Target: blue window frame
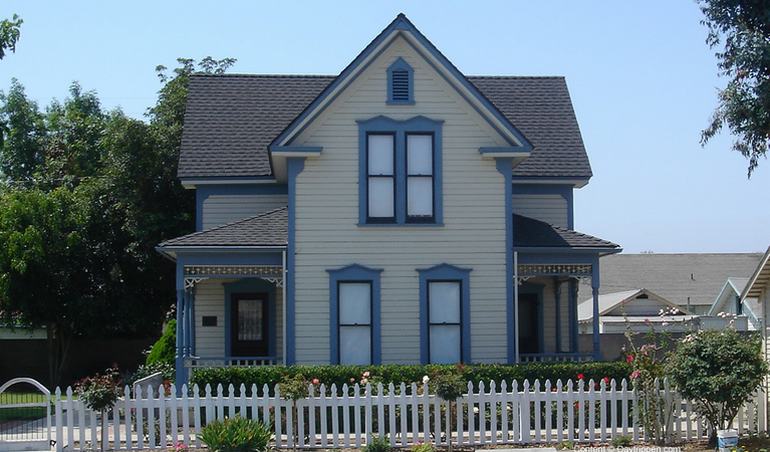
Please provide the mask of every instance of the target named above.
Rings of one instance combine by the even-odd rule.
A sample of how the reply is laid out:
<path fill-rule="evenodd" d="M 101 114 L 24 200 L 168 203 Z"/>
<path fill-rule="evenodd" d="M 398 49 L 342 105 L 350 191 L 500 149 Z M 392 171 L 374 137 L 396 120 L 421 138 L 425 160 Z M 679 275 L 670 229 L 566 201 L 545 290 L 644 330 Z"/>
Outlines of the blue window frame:
<path fill-rule="evenodd" d="M 414 72 L 412 68 L 403 58 L 399 57 L 387 68 L 387 99 L 386 103 L 392 105 L 411 105 L 415 103 L 414 99 L 413 78 Z"/>
<path fill-rule="evenodd" d="M 443 223 L 441 134 L 443 122 L 420 116 L 401 121 L 383 116 L 379 116 L 366 120 L 358 121 L 359 127 L 359 226 L 411 225 L 416 226 L 439 226 Z M 388 153 L 392 149 L 393 158 Z"/>
<path fill-rule="evenodd" d="M 442 264 L 426 269 L 418 269 L 420 284 L 419 290 L 420 298 L 420 347 L 421 363 L 426 364 L 432 363 L 471 362 L 470 309 L 470 269 L 462 268 L 447 264 Z"/>
<path fill-rule="evenodd" d="M 330 276 L 330 364 L 381 364 L 380 278 L 381 269 L 375 269 L 355 264 L 338 269 L 327 270 Z"/>

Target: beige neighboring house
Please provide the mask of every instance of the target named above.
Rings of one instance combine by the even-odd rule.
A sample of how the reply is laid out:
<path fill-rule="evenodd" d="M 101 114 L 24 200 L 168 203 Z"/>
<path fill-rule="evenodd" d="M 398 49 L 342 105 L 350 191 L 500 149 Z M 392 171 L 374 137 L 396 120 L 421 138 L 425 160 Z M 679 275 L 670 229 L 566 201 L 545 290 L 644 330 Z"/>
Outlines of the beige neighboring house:
<path fill-rule="evenodd" d="M 636 332 L 647 332 L 653 329 L 657 331 L 680 332 L 690 330 L 689 322 L 696 317 L 689 312 L 682 309 L 674 303 L 644 288 L 599 295 L 600 320 L 599 324 L 600 334 L 624 334 L 628 328 Z M 588 299 L 581 302 L 578 306 L 578 316 L 580 334 L 590 334 L 592 330 L 592 300 Z M 673 308 L 677 312 L 670 312 Z"/>
<path fill-rule="evenodd" d="M 765 340 L 765 344 L 767 344 L 768 338 L 767 324 L 768 308 L 770 301 L 770 247 L 768 247 L 758 266 L 749 278 L 747 283 L 740 294 L 741 303 L 745 306 L 749 305 L 758 318 L 757 329 L 762 332 Z M 768 357 L 768 348 L 766 345 L 765 350 L 765 356 Z"/>
<path fill-rule="evenodd" d="M 708 317 L 719 318 L 720 313 L 727 313 L 736 316 L 736 320 L 747 324 L 747 330 L 752 331 L 760 330 L 762 320 L 761 315 L 761 309 L 756 298 L 748 297 L 742 300 L 741 295 L 748 283 L 749 277 L 730 277 L 726 281 L 708 313 Z"/>

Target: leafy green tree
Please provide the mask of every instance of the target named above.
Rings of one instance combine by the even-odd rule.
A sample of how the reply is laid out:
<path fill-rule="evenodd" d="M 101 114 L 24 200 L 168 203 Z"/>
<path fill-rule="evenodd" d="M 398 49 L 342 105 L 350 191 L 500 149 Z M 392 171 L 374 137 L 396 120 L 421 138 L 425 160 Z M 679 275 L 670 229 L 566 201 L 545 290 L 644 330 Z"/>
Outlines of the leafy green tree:
<path fill-rule="evenodd" d="M 727 86 L 719 92 L 719 103 L 707 128 L 702 132 L 701 141 L 704 145 L 725 126 L 736 136 L 732 148 L 748 159 L 748 174 L 749 178 L 758 165 L 760 157 L 765 156 L 770 142 L 770 0 L 697 0 L 705 17 L 702 23 L 708 27 L 707 43 L 712 48 L 717 48 L 718 67 L 722 75 L 729 78 Z"/>
<path fill-rule="evenodd" d="M 44 158 L 44 141 L 46 132 L 43 115 L 34 101 L 28 98 L 23 87 L 16 79 L 12 79 L 10 88 L 7 94 L 0 92 L 0 174 L 6 181 L 23 182 L 31 181 L 34 174 L 43 162 Z"/>
<path fill-rule="evenodd" d="M 762 336 L 754 333 L 737 333 L 733 327 L 719 331 L 700 331 L 687 336 L 682 340 L 666 361 L 666 372 L 683 398 L 695 401 L 695 411 L 707 421 L 711 429 L 711 442 L 716 443 L 716 431 L 728 427 L 737 414 L 740 407 L 752 397 L 768 373 L 768 365 L 762 355 Z"/>
<path fill-rule="evenodd" d="M 10 50 L 11 52 L 15 52 L 17 42 L 20 36 L 20 28 L 23 22 L 15 13 L 11 19 L 5 19 L 0 22 L 0 60 L 4 58 L 6 54 L 6 50 Z"/>

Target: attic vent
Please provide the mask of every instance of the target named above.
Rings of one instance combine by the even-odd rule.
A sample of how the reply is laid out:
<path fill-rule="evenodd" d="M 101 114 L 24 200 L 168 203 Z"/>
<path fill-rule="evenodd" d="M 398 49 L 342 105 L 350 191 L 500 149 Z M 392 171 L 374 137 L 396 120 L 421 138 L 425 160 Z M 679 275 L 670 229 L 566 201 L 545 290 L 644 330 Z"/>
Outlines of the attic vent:
<path fill-rule="evenodd" d="M 406 102 L 410 101 L 409 90 L 409 73 L 405 70 L 394 70 L 392 73 L 391 88 L 392 96 L 391 100 L 397 102 Z"/>
<path fill-rule="evenodd" d="M 413 83 L 413 69 L 403 58 L 397 58 L 389 67 L 387 71 L 387 80 L 388 84 L 387 89 L 387 103 L 392 104 L 414 104 Z"/>

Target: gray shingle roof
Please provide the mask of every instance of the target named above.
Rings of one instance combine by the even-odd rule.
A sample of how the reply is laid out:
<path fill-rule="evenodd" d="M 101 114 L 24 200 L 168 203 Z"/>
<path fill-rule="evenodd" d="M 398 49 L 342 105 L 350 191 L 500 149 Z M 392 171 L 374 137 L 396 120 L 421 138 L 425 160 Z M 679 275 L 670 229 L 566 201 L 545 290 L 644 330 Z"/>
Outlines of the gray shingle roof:
<path fill-rule="evenodd" d="M 579 248 L 620 248 L 617 244 L 569 229 L 555 226 L 545 222 L 519 215 L 514 215 L 514 243 L 516 247 L 556 247 Z"/>
<path fill-rule="evenodd" d="M 258 177 L 272 175 L 267 146 L 335 77 L 306 75 L 194 75 L 190 81 L 178 173 L 180 178 L 214 177 Z M 546 177 L 591 178 L 591 171 L 564 77 L 497 77 L 475 76 L 467 78 L 535 145 L 531 157 L 514 169 L 514 177 Z"/>
<path fill-rule="evenodd" d="M 213 247 L 236 246 L 286 246 L 288 234 L 288 222 L 287 207 L 282 207 L 258 215 L 202 231 L 197 232 L 169 240 L 160 244 L 160 248 L 183 247 Z"/>
<path fill-rule="evenodd" d="M 599 294 L 610 293 L 639 288 L 645 288 L 685 308 L 689 300 L 691 306 L 711 306 L 728 277 L 749 277 L 758 264 L 762 255 L 758 253 L 684 253 L 682 254 L 620 254 L 605 256 L 600 259 L 601 280 Z M 591 293 L 590 285 L 581 283 L 580 290 L 581 296 Z"/>

